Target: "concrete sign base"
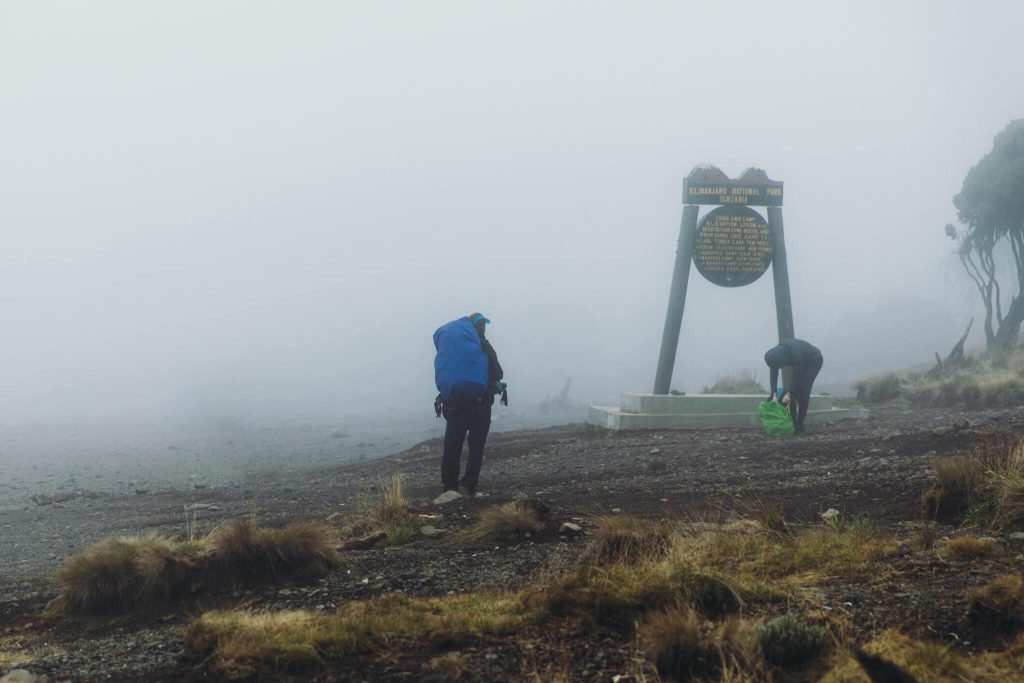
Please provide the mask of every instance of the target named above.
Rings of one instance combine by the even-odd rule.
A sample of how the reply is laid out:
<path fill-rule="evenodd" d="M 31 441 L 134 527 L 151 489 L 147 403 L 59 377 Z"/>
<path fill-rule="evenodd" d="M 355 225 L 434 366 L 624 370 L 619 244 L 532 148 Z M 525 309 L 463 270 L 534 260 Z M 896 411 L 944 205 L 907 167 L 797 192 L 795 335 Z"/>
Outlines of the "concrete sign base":
<path fill-rule="evenodd" d="M 612 430 L 706 429 L 728 428 L 760 428 L 758 406 L 764 397 L 747 395 L 716 395 L 702 394 L 685 396 L 622 393 L 619 407 L 591 406 L 588 415 L 589 424 Z M 844 409 L 834 407 L 832 396 L 812 396 L 811 408 L 807 416 L 807 423 L 811 425 L 842 419 L 863 419 L 869 417 L 869 411 L 861 408 Z"/>

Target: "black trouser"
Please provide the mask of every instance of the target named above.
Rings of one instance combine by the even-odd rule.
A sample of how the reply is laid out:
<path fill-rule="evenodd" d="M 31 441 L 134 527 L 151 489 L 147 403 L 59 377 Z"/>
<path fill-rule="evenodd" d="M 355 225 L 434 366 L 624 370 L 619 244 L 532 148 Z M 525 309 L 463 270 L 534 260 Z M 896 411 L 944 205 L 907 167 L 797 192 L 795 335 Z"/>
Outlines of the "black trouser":
<path fill-rule="evenodd" d="M 794 419 L 796 431 L 801 433 L 804 429 L 804 423 L 809 408 L 812 386 L 823 365 L 823 359 L 820 354 L 815 358 L 810 359 L 802 371 L 794 370 L 792 378 L 792 386 L 790 390 L 791 401 L 790 406 L 791 415 L 793 411 L 793 400 L 795 400 L 797 410 Z"/>
<path fill-rule="evenodd" d="M 447 423 L 444 440 L 444 448 L 441 467 L 442 481 L 444 490 L 457 490 L 459 485 L 459 476 L 461 456 L 464 441 L 468 432 L 469 455 L 462 483 L 469 491 L 474 492 L 477 486 L 482 462 L 484 448 L 491 421 L 491 406 L 489 402 L 465 406 L 444 406 L 444 415 Z"/>

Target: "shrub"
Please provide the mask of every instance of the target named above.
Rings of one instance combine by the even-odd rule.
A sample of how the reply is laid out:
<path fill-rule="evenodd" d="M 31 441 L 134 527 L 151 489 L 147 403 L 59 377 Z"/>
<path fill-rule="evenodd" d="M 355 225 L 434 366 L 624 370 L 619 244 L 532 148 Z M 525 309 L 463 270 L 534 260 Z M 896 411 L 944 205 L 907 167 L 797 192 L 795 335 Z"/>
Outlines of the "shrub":
<path fill-rule="evenodd" d="M 465 536 L 473 540 L 504 540 L 515 539 L 525 536 L 535 536 L 541 533 L 544 527 L 540 520 L 537 507 L 526 501 L 515 501 L 486 509 L 480 513 L 478 521 L 464 532 Z"/>
<path fill-rule="evenodd" d="M 825 648 L 827 635 L 824 629 L 806 622 L 794 614 L 786 614 L 759 626 L 756 631 L 756 636 L 762 650 L 765 661 L 775 666 L 801 668 L 819 658 Z"/>
<path fill-rule="evenodd" d="M 894 373 L 872 376 L 857 381 L 854 385 L 856 392 L 857 399 L 866 404 L 880 403 L 897 398 L 901 395 L 902 391 L 900 378 Z"/>

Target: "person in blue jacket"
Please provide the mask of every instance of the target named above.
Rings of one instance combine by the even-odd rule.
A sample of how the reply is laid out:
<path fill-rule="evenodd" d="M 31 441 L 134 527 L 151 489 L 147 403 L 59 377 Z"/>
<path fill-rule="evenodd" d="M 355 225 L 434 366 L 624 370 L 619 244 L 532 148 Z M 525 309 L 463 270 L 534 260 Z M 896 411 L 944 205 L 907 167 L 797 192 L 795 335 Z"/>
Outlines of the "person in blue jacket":
<path fill-rule="evenodd" d="M 480 313 L 472 313 L 469 318 L 480 338 L 481 347 L 488 359 L 488 389 L 484 396 L 465 403 L 445 403 L 440 407 L 446 423 L 441 470 L 444 491 L 458 490 L 460 484 L 470 496 L 476 494 L 485 445 L 491 421 L 491 413 L 495 394 L 502 394 L 502 402 L 507 405 L 507 396 L 503 380 L 503 372 L 495 351 L 485 335 L 486 325 L 491 322 Z M 469 454 L 464 475 L 459 479 L 462 449 L 468 435 Z"/>
<path fill-rule="evenodd" d="M 791 385 L 788 389 L 790 400 L 789 406 L 797 434 L 804 433 L 804 422 L 809 408 L 812 386 L 823 365 L 823 357 L 820 349 L 801 339 L 792 338 L 784 340 L 766 352 L 764 358 L 770 370 L 770 395 L 768 401 L 776 400 L 779 370 L 784 367 L 792 367 Z"/>

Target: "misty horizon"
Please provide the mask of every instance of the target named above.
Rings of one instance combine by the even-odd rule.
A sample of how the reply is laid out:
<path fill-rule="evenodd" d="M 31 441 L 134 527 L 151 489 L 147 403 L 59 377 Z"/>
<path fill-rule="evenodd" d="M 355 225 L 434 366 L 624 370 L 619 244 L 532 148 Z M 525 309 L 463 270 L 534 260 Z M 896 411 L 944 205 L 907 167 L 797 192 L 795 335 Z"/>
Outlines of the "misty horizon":
<path fill-rule="evenodd" d="M 572 378 L 572 397 L 581 403 L 613 399 L 623 391 L 649 391 L 653 382 L 682 210 L 681 179 L 698 163 L 713 163 L 733 178 L 752 165 L 785 182 L 785 226 L 796 334 L 821 346 L 826 360 L 816 388 L 843 393 L 860 376 L 930 362 L 933 352 L 946 353 L 981 307 L 942 227 L 956 218 L 951 197 L 1006 123 L 1024 115 L 1024 65 L 1014 49 L 1024 7 L 1016 3 L 867 3 L 846 9 L 818 4 L 652 5 L 626 11 L 607 3 L 525 4 L 500 8 L 464 3 L 254 5 L 228 2 L 153 8 L 130 3 L 6 5 L 0 23 L 0 137 L 5 153 L 0 165 L 0 314 L 5 323 L 0 345 L 0 423 L 138 416 L 245 414 L 433 414 L 433 330 L 477 309 L 494 321 L 487 331 L 506 371 L 513 409 L 538 403 Z M 673 386 L 691 393 L 736 369 L 751 368 L 767 383 L 763 352 L 778 340 L 770 275 L 735 291 L 714 286 L 692 270 Z M 983 343 L 977 323 L 968 346 Z"/>

